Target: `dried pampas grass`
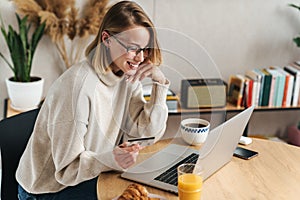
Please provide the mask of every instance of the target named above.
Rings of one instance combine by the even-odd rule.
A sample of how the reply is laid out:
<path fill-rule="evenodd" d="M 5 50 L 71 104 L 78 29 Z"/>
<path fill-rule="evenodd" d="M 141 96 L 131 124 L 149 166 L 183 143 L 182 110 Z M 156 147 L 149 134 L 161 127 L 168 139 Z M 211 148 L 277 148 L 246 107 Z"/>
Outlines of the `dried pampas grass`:
<path fill-rule="evenodd" d="M 17 6 L 17 13 L 21 14 L 25 16 L 27 15 L 28 16 L 28 20 L 36 24 L 39 23 L 39 15 L 38 13 L 42 11 L 42 7 L 37 3 L 33 0 L 14 0 L 14 2 Z M 20 6 L 20 7 L 18 6 L 19 4 Z"/>
<path fill-rule="evenodd" d="M 44 22 L 46 23 L 45 33 L 48 35 L 55 44 L 65 64 L 66 68 L 68 68 L 79 60 L 83 54 L 84 47 L 86 46 L 90 35 L 94 35 L 97 34 L 98 29 L 103 18 L 107 8 L 108 0 L 89 0 L 81 9 L 75 7 L 75 0 L 63 0 L 65 1 L 57 0 L 13 0 L 17 8 L 17 13 L 21 15 L 27 15 L 29 20 L 30 21 L 36 24 Z"/>

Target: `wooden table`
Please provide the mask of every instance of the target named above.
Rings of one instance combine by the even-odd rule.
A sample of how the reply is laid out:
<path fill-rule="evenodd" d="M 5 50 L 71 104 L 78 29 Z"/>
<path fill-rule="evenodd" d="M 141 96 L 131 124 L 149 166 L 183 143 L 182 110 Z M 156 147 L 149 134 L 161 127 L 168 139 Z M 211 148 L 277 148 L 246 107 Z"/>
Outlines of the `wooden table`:
<path fill-rule="evenodd" d="M 258 156 L 250 160 L 244 160 L 234 157 L 231 162 L 226 165 L 204 182 L 203 191 L 201 200 L 275 200 L 289 199 L 287 200 L 298 200 L 300 195 L 299 191 L 300 187 L 300 148 L 283 143 L 270 141 L 261 139 L 253 139 L 253 143 L 245 147 L 259 152 Z M 100 174 L 98 181 L 98 197 L 102 200 L 109 200 L 121 194 L 131 182 L 120 178 L 120 173 L 116 172 L 109 172 Z M 180 137 L 172 140 L 163 140 L 152 146 L 148 147 L 141 152 L 138 162 L 139 162 L 170 143 L 184 144 Z M 171 200 L 178 200 L 178 197 L 174 194 L 150 187 L 146 186 L 149 192 L 161 195 Z"/>

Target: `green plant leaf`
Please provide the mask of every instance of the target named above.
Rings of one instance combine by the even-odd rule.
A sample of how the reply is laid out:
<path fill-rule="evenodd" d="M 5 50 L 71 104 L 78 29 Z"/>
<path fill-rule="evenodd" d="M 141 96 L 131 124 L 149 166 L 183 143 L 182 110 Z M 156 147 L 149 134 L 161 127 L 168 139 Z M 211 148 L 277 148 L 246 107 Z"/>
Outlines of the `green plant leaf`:
<path fill-rule="evenodd" d="M 289 6 L 297 9 L 300 11 L 300 7 L 294 4 L 288 4 Z"/>
<path fill-rule="evenodd" d="M 24 48 L 23 48 L 21 39 L 19 35 L 15 34 L 14 39 L 13 37 L 12 51 L 11 55 L 12 57 L 16 72 L 17 76 L 17 81 L 22 81 L 26 82 L 29 80 L 25 77 L 29 76 L 26 73 L 26 68 L 28 67 L 26 63 L 26 56 Z"/>
<path fill-rule="evenodd" d="M 19 15 L 16 14 L 17 20 L 18 18 L 19 28 L 19 33 L 21 41 L 22 41 L 23 49 L 27 49 L 28 47 L 28 31 L 26 23 L 27 25 L 27 16 L 26 16 L 22 19 L 20 19 Z"/>
<path fill-rule="evenodd" d="M 7 36 L 8 40 L 7 44 L 9 48 L 10 53 L 14 52 L 13 51 L 14 38 L 17 34 L 9 24 L 8 31 L 8 32 Z"/>
<path fill-rule="evenodd" d="M 26 82 L 30 82 L 30 76 L 32 63 L 32 59 L 37 46 L 44 32 L 45 27 L 45 23 L 39 25 L 34 31 L 31 38 L 31 42 L 29 39 L 29 32 L 32 24 L 27 22 L 27 15 L 21 19 L 16 13 L 16 17 L 18 22 L 19 33 L 16 32 L 10 24 L 8 27 L 8 31 L 6 31 L 2 22 L 1 27 L 1 31 L 4 37 L 10 53 L 11 59 L 13 65 L 9 63 L 7 59 L 0 52 L 0 57 L 3 58 L 10 68 L 14 73 L 15 81 Z"/>
<path fill-rule="evenodd" d="M 3 59 L 8 65 L 11 69 L 13 72 L 14 70 L 14 69 L 12 65 L 10 63 L 4 56 L 0 51 L 0 55 Z"/>
<path fill-rule="evenodd" d="M 297 47 L 300 47 L 300 37 L 295 37 L 297 38 L 293 38 L 293 41 L 296 43 Z"/>
<path fill-rule="evenodd" d="M 44 32 L 45 27 L 45 23 L 43 23 L 39 26 L 38 26 L 34 33 L 33 32 L 31 45 L 32 47 L 32 51 L 34 52 L 37 46 L 37 45 L 42 37 Z"/>
<path fill-rule="evenodd" d="M 28 56 L 28 66 L 30 67 L 29 70 L 31 70 L 32 62 L 33 59 L 32 59 L 34 55 L 36 48 L 43 35 L 45 27 L 45 23 L 43 23 L 39 25 L 34 32 L 31 39 L 31 43 L 29 47 Z"/>
<path fill-rule="evenodd" d="M 7 35 L 6 30 L 2 27 L 1 26 L 1 31 L 4 37 L 6 42 L 7 42 Z"/>

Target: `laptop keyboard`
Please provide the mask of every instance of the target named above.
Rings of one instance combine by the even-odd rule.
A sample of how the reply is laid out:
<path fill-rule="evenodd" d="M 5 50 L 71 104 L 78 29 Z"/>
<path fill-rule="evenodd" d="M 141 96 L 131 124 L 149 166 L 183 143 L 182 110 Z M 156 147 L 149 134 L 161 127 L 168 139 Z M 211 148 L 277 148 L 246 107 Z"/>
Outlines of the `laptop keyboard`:
<path fill-rule="evenodd" d="M 182 164 L 185 163 L 196 163 L 199 156 L 198 154 L 194 153 L 193 153 L 188 156 L 171 167 L 165 171 L 161 174 L 154 178 L 154 180 L 157 180 L 166 183 L 176 186 L 177 186 L 178 181 L 177 180 L 177 167 Z"/>

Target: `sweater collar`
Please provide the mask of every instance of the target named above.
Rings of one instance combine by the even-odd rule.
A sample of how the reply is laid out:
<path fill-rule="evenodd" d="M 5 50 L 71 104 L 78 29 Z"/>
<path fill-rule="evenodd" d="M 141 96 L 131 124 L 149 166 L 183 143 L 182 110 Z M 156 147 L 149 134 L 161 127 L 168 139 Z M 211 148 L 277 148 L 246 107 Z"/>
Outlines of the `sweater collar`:
<path fill-rule="evenodd" d="M 124 75 L 120 76 L 115 75 L 112 71 L 113 70 L 108 69 L 105 73 L 101 74 L 98 74 L 99 79 L 105 84 L 109 86 L 112 86 L 116 84 L 121 81 L 124 77 Z"/>
<path fill-rule="evenodd" d="M 122 75 L 118 76 L 114 74 L 110 68 L 108 68 L 106 72 L 101 74 L 96 73 L 100 80 L 101 81 L 108 86 L 112 86 L 116 84 L 124 78 L 124 75 Z M 91 67 L 92 68 L 93 68 L 92 65 L 92 56 L 93 58 L 95 51 L 94 53 L 94 49 L 87 58 L 87 61 Z"/>

